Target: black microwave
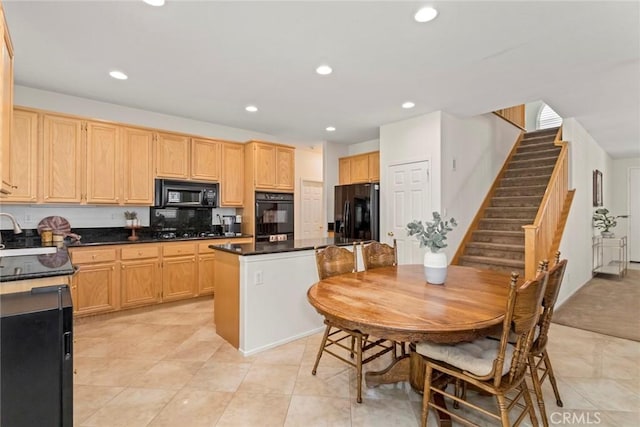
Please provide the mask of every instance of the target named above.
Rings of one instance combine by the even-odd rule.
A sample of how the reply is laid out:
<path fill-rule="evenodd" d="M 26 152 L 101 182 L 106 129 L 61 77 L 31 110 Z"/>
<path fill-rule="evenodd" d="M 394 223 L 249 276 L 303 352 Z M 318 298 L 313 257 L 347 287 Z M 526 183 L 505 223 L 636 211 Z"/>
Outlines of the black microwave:
<path fill-rule="evenodd" d="M 217 207 L 218 191 L 218 184 L 214 183 L 205 183 L 159 179 L 155 179 L 155 193 L 154 206 L 159 207 L 204 207 L 213 208 Z"/>

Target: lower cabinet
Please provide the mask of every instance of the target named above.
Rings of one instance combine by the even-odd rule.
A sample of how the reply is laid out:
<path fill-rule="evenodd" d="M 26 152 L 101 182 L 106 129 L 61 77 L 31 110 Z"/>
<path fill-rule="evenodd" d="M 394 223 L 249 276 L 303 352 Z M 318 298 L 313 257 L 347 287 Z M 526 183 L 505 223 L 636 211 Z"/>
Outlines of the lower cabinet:
<path fill-rule="evenodd" d="M 71 252 L 72 263 L 77 267 L 76 273 L 72 276 L 71 285 L 74 313 L 80 315 L 101 313 L 119 310 L 119 279 L 116 269 L 117 265 L 115 249 L 102 249 L 94 250 Z"/>
<path fill-rule="evenodd" d="M 204 295 L 213 294 L 215 289 L 214 283 L 215 263 L 215 252 L 207 247 L 213 243 L 207 242 L 198 244 L 198 282 L 197 295 Z"/>
<path fill-rule="evenodd" d="M 155 244 L 149 244 L 122 248 L 121 253 L 120 273 L 121 307 L 126 308 L 155 304 L 161 301 L 161 284 L 160 263 L 158 259 L 159 253 L 159 246 Z"/>
<path fill-rule="evenodd" d="M 194 297 L 197 280 L 196 251 L 196 245 L 193 243 L 177 243 L 175 244 L 164 244 L 162 250 L 163 254 L 162 277 L 162 301 L 170 301 Z"/>

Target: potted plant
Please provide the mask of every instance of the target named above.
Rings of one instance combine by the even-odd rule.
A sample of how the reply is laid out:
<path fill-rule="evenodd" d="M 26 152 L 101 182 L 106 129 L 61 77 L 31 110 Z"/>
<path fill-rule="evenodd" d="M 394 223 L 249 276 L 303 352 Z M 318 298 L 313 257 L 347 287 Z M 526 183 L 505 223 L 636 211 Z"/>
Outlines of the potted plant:
<path fill-rule="evenodd" d="M 124 214 L 126 222 L 126 226 L 129 227 L 133 227 L 137 225 L 137 212 L 133 211 L 125 211 Z"/>
<path fill-rule="evenodd" d="M 408 235 L 416 237 L 420 243 L 420 247 L 426 247 L 430 249 L 426 251 L 424 258 L 424 265 L 425 277 L 430 284 L 444 284 L 446 277 L 448 264 L 446 254 L 439 251 L 443 248 L 447 247 L 446 241 L 448 232 L 453 230 L 457 223 L 454 218 L 447 220 L 442 217 L 439 212 L 433 211 L 433 221 L 423 221 L 415 220 L 407 224 Z"/>
<path fill-rule="evenodd" d="M 614 228 L 617 224 L 616 219 L 624 216 L 614 216 L 609 214 L 609 210 L 605 208 L 596 209 L 593 215 L 593 221 L 594 227 L 600 230 L 602 237 L 609 238 L 614 236 L 614 233 L 610 229 Z"/>

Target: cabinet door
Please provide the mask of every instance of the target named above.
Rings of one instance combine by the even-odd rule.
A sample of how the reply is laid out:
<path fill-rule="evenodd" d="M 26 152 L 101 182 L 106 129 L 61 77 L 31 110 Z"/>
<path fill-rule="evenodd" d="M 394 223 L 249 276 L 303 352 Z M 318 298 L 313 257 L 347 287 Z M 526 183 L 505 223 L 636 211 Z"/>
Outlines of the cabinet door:
<path fill-rule="evenodd" d="M 164 258 L 163 262 L 162 281 L 162 301 L 168 301 L 189 298 L 193 296 L 195 292 L 196 280 L 196 265 L 195 256 L 187 257 L 172 257 Z"/>
<path fill-rule="evenodd" d="M 244 181 L 244 148 L 243 144 L 226 143 L 222 143 L 222 164 L 221 187 L 221 196 L 220 201 L 222 206 L 238 206 L 242 207 L 243 203 Z"/>
<path fill-rule="evenodd" d="M 0 192 L 5 194 L 12 191 L 11 148 L 12 115 L 13 105 L 13 52 L 8 30 L 5 19 L 3 9 L 0 5 L 0 33 L 3 39 L 0 45 L 0 122 L 0 163 L 1 173 Z"/>
<path fill-rule="evenodd" d="M 78 119 L 46 114 L 43 117 L 43 197 L 45 203 L 68 202 L 78 203 L 82 201 L 82 122 Z"/>
<path fill-rule="evenodd" d="M 154 196 L 152 151 L 153 149 L 153 133 L 147 130 L 132 128 L 121 128 L 121 135 L 123 150 L 123 200 L 124 204 L 141 205 L 152 205 Z"/>
<path fill-rule="evenodd" d="M 27 202 L 34 203 L 37 201 L 38 151 L 38 113 L 31 111 L 15 109 L 13 117 L 13 130 L 11 136 L 11 163 L 21 167 L 12 169 L 12 182 L 15 188 L 12 189 L 12 193 L 6 198 L 5 202 Z"/>
<path fill-rule="evenodd" d="M 200 180 L 215 181 L 220 181 L 221 157 L 221 142 L 213 140 L 192 138 L 191 141 L 191 178 Z"/>
<path fill-rule="evenodd" d="M 200 255 L 198 258 L 198 295 L 213 294 L 215 289 L 214 278 L 215 266 L 215 254 L 209 255 Z"/>
<path fill-rule="evenodd" d="M 295 177 L 294 173 L 295 157 L 295 153 L 294 149 L 281 147 L 277 147 L 276 151 L 277 153 L 277 171 L 276 169 L 277 180 L 276 187 L 279 189 L 283 189 L 294 190 L 294 181 Z"/>
<path fill-rule="evenodd" d="M 276 187 L 276 147 L 270 145 L 255 143 L 254 146 L 254 158 L 255 180 L 255 187 L 257 188 L 272 189 Z"/>
<path fill-rule="evenodd" d="M 156 177 L 188 179 L 189 175 L 189 138 L 185 136 L 170 134 L 158 133 L 156 144 Z"/>
<path fill-rule="evenodd" d="M 134 307 L 143 305 L 154 304 L 160 301 L 161 293 L 160 282 L 161 284 L 160 275 L 159 262 L 157 258 L 142 260 L 121 262 L 120 282 L 121 294 L 121 304 L 122 308 Z"/>
<path fill-rule="evenodd" d="M 378 152 L 368 153 L 368 162 L 369 182 L 380 182 L 380 153 Z"/>
<path fill-rule="evenodd" d="M 354 183 L 369 182 L 369 170 L 368 172 L 369 164 L 369 160 L 367 155 L 360 155 L 358 156 L 351 157 L 351 182 Z"/>
<path fill-rule="evenodd" d="M 115 271 L 116 267 L 116 263 L 110 263 L 106 264 L 79 265 L 76 273 L 72 279 L 72 289 L 74 312 L 80 315 L 113 311 L 119 308 L 118 299 L 118 276 Z"/>
<path fill-rule="evenodd" d="M 351 184 L 351 158 L 339 158 L 339 185 L 346 185 Z"/>
<path fill-rule="evenodd" d="M 92 204 L 118 204 L 120 200 L 120 186 L 122 170 L 120 159 L 119 130 L 117 126 L 95 122 L 88 122 L 86 128 L 87 132 L 86 145 L 86 202 Z"/>

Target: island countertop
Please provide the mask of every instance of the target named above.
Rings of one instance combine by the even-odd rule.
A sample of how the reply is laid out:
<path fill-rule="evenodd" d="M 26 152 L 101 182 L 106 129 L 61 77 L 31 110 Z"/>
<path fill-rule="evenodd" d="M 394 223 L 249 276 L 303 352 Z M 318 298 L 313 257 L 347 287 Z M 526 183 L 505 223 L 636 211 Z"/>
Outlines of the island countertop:
<path fill-rule="evenodd" d="M 75 271 L 70 261 L 67 250 L 60 249 L 56 252 L 51 254 L 31 255 L 4 257 L 0 258 L 0 282 L 8 282 L 25 280 L 30 279 L 38 279 L 51 277 L 72 275 Z"/>
<path fill-rule="evenodd" d="M 243 256 L 261 255 L 309 250 L 312 250 L 317 247 L 322 248 L 332 245 L 339 246 L 350 246 L 363 241 L 358 239 L 338 238 L 319 238 L 317 239 L 302 239 L 273 242 L 256 242 L 248 244 L 233 244 L 209 245 L 210 249 L 223 251 Z"/>

